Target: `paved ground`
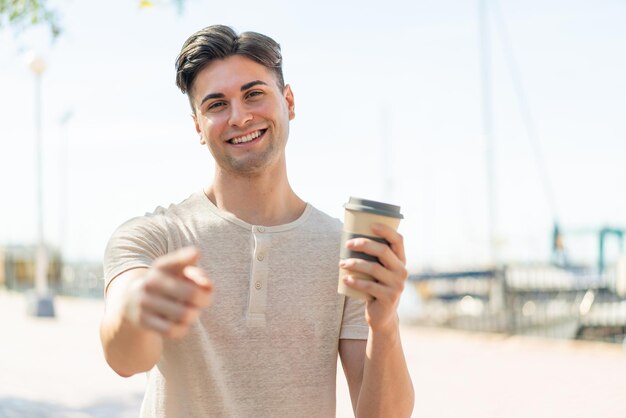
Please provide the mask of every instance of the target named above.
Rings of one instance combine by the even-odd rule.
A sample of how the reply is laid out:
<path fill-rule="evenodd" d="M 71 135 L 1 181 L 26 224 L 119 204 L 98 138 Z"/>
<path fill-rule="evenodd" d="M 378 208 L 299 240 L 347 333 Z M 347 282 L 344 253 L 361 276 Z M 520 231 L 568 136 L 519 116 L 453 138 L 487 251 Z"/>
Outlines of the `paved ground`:
<path fill-rule="evenodd" d="M 602 344 L 562 342 L 470 334 L 456 332 L 405 327 L 402 331 L 405 349 L 417 396 L 414 417 L 515 418 L 592 417 L 609 418 L 626 417 L 626 399 L 622 385 L 626 372 L 626 351 L 620 347 Z M 101 355 L 97 329 L 102 307 L 102 301 L 56 297 L 57 317 L 51 320 L 27 317 L 24 296 L 0 291 L 0 417 L 82 418 L 87 417 L 136 417 L 140 405 L 145 379 L 143 375 L 124 380 L 109 370 Z M 353 416 L 342 374 L 338 380 L 338 418 Z"/>

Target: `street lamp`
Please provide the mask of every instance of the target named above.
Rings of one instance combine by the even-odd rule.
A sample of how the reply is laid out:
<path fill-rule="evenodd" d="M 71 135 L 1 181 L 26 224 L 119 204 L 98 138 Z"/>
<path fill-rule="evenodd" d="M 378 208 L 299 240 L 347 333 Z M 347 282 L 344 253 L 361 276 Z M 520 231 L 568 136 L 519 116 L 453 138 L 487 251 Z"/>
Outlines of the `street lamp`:
<path fill-rule="evenodd" d="M 28 65 L 35 77 L 35 110 L 34 115 L 35 121 L 35 147 L 36 181 L 37 213 L 37 245 L 35 265 L 35 291 L 31 292 L 28 298 L 28 313 L 34 316 L 45 317 L 55 317 L 53 298 L 48 289 L 47 277 L 48 271 L 48 260 L 44 237 L 43 196 L 42 147 L 42 105 L 41 82 L 43 74 L 46 69 L 46 63 L 42 57 L 32 52 L 27 59 Z"/>
<path fill-rule="evenodd" d="M 67 210 L 68 202 L 68 168 L 69 140 L 68 125 L 74 115 L 73 110 L 69 109 L 59 118 L 59 122 L 61 129 L 61 133 L 59 149 L 60 155 L 59 163 L 60 175 L 60 181 L 59 200 L 60 204 L 59 209 L 59 229 L 60 233 L 59 242 L 59 247 L 62 255 L 65 255 L 66 251 Z"/>

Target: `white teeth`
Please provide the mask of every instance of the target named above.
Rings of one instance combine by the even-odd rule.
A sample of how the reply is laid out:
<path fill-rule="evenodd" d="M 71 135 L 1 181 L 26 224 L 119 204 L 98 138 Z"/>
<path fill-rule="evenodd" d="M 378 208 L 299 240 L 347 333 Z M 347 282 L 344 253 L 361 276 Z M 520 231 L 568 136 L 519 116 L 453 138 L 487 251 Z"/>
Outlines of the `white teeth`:
<path fill-rule="evenodd" d="M 254 132 L 249 134 L 241 137 L 232 139 L 231 142 L 234 144 L 244 143 L 249 142 L 257 138 L 261 135 L 261 131 L 256 131 Z"/>

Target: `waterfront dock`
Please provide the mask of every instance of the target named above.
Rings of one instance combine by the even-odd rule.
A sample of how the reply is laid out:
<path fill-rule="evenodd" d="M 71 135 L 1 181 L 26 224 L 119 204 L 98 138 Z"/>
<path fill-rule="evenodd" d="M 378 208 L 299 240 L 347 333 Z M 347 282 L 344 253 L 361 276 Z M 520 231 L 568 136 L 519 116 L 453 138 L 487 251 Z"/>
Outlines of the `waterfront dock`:
<path fill-rule="evenodd" d="M 626 374 L 626 351 L 618 344 L 554 340 L 403 326 L 402 331 L 403 342 L 416 393 L 415 417 L 512 418 L 594 417 L 613 418 L 626 416 L 626 404 L 620 382 Z M 98 334 L 98 326 L 103 308 L 103 300 L 60 297 L 55 298 L 56 317 L 51 319 L 27 316 L 25 294 L 0 291 L 0 417 L 84 418 L 89 417 L 137 417 L 146 380 L 144 374 L 122 379 L 109 369 L 102 356 Z M 342 373 L 339 371 L 337 418 L 352 417 L 351 407 Z"/>

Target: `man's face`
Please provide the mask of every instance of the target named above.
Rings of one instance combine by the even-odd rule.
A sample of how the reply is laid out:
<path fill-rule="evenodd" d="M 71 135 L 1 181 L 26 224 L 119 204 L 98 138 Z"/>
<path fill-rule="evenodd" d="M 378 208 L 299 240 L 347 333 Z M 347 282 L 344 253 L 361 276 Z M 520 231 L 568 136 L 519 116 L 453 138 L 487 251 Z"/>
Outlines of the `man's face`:
<path fill-rule="evenodd" d="M 281 90 L 272 71 L 244 56 L 235 55 L 212 62 L 199 72 L 190 91 L 195 112 L 194 118 L 196 129 L 200 135 L 202 144 L 208 145 L 219 169 L 235 174 L 250 176 L 257 174 L 284 160 L 284 152 L 289 130 L 289 121 L 294 118 L 294 99 L 289 85 Z"/>

